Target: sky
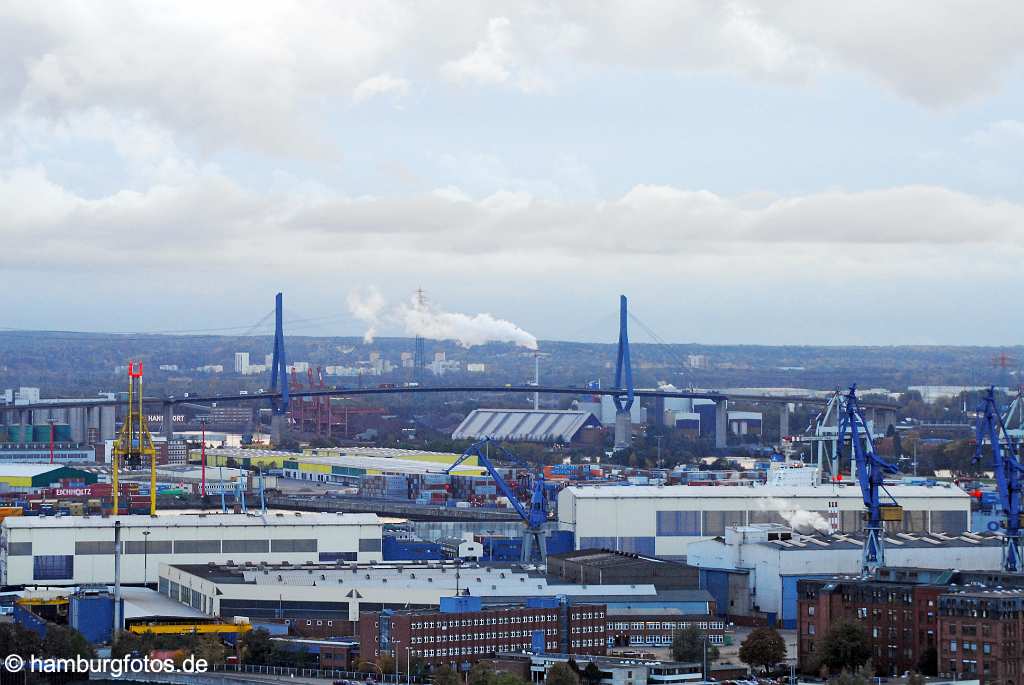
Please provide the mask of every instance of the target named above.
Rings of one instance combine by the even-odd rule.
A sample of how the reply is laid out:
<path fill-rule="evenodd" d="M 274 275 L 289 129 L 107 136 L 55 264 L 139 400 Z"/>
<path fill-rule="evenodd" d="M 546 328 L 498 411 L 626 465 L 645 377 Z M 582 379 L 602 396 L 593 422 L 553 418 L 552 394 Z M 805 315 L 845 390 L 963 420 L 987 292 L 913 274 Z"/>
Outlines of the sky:
<path fill-rule="evenodd" d="M 1024 2 L 920 0 L 823 3 L 813 0 L 537 2 L 332 2 L 80 2 L 8 0 L 0 8 L 0 261 L 6 284 L 3 328 L 111 331 L 237 331 L 262 319 L 282 290 L 292 333 L 404 335 L 399 313 L 368 321 L 352 298 L 371 297 L 382 311 L 405 312 L 412 293 L 422 286 L 430 306 L 472 320 L 481 313 L 540 339 L 615 341 L 619 293 L 629 296 L 631 311 L 664 341 L 718 344 L 1019 344 L 1024 333 L 1014 305 L 1024 282 L 1024 62 Z"/>

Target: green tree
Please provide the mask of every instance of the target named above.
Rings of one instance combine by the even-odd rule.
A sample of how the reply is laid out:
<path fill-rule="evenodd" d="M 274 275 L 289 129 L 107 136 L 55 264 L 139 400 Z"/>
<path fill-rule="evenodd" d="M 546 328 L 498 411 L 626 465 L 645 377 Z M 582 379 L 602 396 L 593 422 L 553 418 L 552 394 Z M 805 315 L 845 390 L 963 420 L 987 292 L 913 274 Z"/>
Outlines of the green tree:
<path fill-rule="evenodd" d="M 433 685 L 461 685 L 461 680 L 456 672 L 452 671 L 448 666 L 444 665 L 434 671 L 432 679 L 433 681 Z"/>
<path fill-rule="evenodd" d="M 582 678 L 587 685 L 598 685 L 603 677 L 603 675 L 599 667 L 592 661 L 591 661 L 583 671 Z"/>
<path fill-rule="evenodd" d="M 564 663 L 556 663 L 549 668 L 545 680 L 545 685 L 579 685 L 579 679 L 571 667 Z"/>
<path fill-rule="evenodd" d="M 830 672 L 837 672 L 851 668 L 855 669 L 866 663 L 871 657 L 872 652 L 870 642 L 866 630 L 859 624 L 848 621 L 844 621 L 834 625 L 832 629 L 826 634 L 821 644 L 822 664 L 828 668 Z"/>
<path fill-rule="evenodd" d="M 766 627 L 760 627 L 754 629 L 742 642 L 739 649 L 739 659 L 753 668 L 762 668 L 767 672 L 770 667 L 785 659 L 787 652 L 785 642 L 781 635 L 774 628 Z"/>
<path fill-rule="evenodd" d="M 684 662 L 703 662 L 705 642 L 707 635 L 694 626 L 689 626 L 676 632 L 673 637 L 671 648 L 673 659 Z M 719 656 L 719 650 L 715 645 L 707 644 L 707 658 L 709 662 L 716 660 Z"/>
<path fill-rule="evenodd" d="M 493 685 L 529 685 L 522 679 L 514 674 L 502 671 L 497 671 L 494 678 Z"/>
<path fill-rule="evenodd" d="M 95 651 L 83 635 L 73 628 L 52 624 L 47 626 L 46 634 L 41 641 L 41 652 L 49 657 L 60 658 L 74 658 L 80 656 L 87 658 L 95 657 Z"/>
<path fill-rule="evenodd" d="M 41 642 L 36 633 L 17 624 L 9 623 L 0 625 L 0 651 L 3 655 L 16 654 L 25 658 L 41 654 Z"/>

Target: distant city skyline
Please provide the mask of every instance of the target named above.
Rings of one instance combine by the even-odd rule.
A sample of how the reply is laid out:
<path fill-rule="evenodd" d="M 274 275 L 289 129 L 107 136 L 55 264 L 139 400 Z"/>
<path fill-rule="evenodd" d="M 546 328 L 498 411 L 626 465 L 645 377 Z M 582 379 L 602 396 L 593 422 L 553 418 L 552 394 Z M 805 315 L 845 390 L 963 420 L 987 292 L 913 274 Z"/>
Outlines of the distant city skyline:
<path fill-rule="evenodd" d="M 1024 187 L 1019 162 L 1024 146 L 1024 6 L 1017 3 L 904 2 L 739 2 L 560 3 L 175 3 L 162 7 L 127 3 L 10 3 L 0 10 L 0 32 L 15 39 L 0 46 L 0 260 L 9 288 L 2 325 L 8 329 L 170 331 L 245 327 L 259 320 L 282 290 L 294 334 L 362 336 L 369 325 L 348 306 L 349 295 L 373 285 L 387 303 L 403 303 L 422 285 L 432 303 L 449 315 L 488 313 L 541 340 L 614 341 L 618 294 L 629 295 L 633 312 L 665 341 L 713 344 L 828 345 L 957 344 L 1008 346 L 1024 339 L 1024 326 L 1012 310 L 1024 249 Z M 384 317 L 377 335 L 406 335 L 407 323 Z"/>

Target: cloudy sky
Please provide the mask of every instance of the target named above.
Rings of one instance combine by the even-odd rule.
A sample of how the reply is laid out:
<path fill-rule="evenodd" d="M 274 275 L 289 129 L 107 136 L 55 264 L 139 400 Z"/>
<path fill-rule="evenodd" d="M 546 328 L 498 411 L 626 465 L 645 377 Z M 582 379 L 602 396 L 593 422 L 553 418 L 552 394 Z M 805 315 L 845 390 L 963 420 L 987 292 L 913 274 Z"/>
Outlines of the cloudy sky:
<path fill-rule="evenodd" d="M 618 293 L 629 294 L 633 311 L 663 339 L 681 342 L 791 344 L 1018 344 L 1024 337 L 1017 306 L 1024 265 L 1024 2 L 863 1 L 840 3 L 797 0 L 542 2 L 117 2 L 7 1 L 0 8 L 0 259 L 7 286 L 2 327 L 145 331 L 245 327 L 269 311 L 275 291 L 284 290 L 290 318 L 309 320 L 294 332 L 361 334 L 365 328 L 345 304 L 352 291 L 374 286 L 386 301 L 402 301 L 421 285 L 431 301 L 451 312 L 490 312 L 544 339 L 613 340 Z"/>

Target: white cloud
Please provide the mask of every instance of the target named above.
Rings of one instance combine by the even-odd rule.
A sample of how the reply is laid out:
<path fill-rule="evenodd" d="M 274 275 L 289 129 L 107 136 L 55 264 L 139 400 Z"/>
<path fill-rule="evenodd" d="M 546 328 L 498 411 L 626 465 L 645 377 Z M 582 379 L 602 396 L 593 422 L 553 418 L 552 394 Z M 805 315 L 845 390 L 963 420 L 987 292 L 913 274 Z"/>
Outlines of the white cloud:
<path fill-rule="evenodd" d="M 995 147 L 1010 144 L 1014 145 L 1024 142 L 1024 121 L 1007 119 L 994 122 L 969 134 L 966 138 L 967 143 L 981 147 Z"/>
<path fill-rule="evenodd" d="M 358 103 L 363 102 L 377 96 L 389 94 L 396 98 L 408 95 L 410 85 L 408 80 L 396 77 L 387 72 L 369 78 L 359 83 L 353 91 L 353 100 Z"/>

